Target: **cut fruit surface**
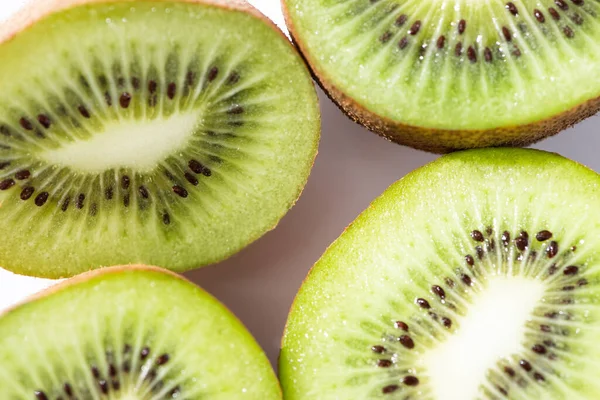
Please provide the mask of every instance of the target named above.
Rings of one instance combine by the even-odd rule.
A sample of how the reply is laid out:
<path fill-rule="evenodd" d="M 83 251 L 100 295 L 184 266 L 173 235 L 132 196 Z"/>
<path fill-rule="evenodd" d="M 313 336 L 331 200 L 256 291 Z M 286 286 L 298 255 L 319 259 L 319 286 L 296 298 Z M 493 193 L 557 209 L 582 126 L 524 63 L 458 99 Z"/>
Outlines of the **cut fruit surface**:
<path fill-rule="evenodd" d="M 527 144 L 556 133 L 573 123 L 595 113 L 600 107 L 600 81 L 589 79 L 600 66 L 600 3 L 588 0 L 518 0 L 514 1 L 430 0 L 283 0 L 288 27 L 322 85 L 336 102 L 352 117 L 374 131 L 400 143 L 435 152 L 477 147 Z"/>
<path fill-rule="evenodd" d="M 286 400 L 380 399 L 459 400 L 494 399 L 593 400 L 599 395 L 600 319 L 598 288 L 600 276 L 600 175 L 556 154 L 532 150 L 510 149 L 482 149 L 450 154 L 406 176 L 377 199 L 327 251 L 310 273 L 293 304 L 284 336 L 280 360 L 280 376 Z"/>
<path fill-rule="evenodd" d="M 46 10 L 42 3 L 32 5 L 31 15 L 43 15 L 28 24 L 15 24 L 17 31 L 0 34 L 0 77 L 0 88 L 4 94 L 0 100 L 0 230 L 4 233 L 0 247 L 0 266 L 22 274 L 58 278 L 103 266 L 138 262 L 183 271 L 225 259 L 274 227 L 297 199 L 307 179 L 316 154 L 321 122 L 315 90 L 304 62 L 284 36 L 258 12 L 237 2 L 161 1 L 89 1 L 68 0 Z"/>
<path fill-rule="evenodd" d="M 0 318 L 0 355 L 4 361 L 0 366 L 0 397 L 4 399 L 52 400 L 57 399 L 145 399 L 151 400 L 182 399 L 190 400 L 201 399 L 282 399 L 276 377 L 264 353 L 241 323 L 215 299 L 188 281 L 156 268 L 130 267 L 109 268 L 76 277 L 48 290 L 36 298 L 8 312 Z"/>

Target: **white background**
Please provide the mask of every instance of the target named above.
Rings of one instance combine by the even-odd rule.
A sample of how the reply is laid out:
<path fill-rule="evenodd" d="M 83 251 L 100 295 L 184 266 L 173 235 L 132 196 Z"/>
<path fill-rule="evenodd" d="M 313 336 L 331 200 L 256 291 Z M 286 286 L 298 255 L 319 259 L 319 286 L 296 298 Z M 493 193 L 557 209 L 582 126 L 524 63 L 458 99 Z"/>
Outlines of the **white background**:
<path fill-rule="evenodd" d="M 191 279 L 218 297 L 245 323 L 267 352 L 271 360 L 275 362 L 287 314 L 296 292 L 309 269 L 328 246 L 363 209 L 389 185 L 410 171 L 434 159 L 436 156 L 389 143 L 348 120 L 325 96 L 320 93 L 323 115 L 323 129 L 320 150 L 311 178 L 300 201 L 282 221 L 276 230 L 270 233 L 234 257 L 222 263 L 185 274 Z M 560 153 L 600 171 L 600 136 L 597 132 L 600 126 L 600 117 L 594 117 L 555 137 L 546 140 L 535 147 Z M 43 280 L 16 276 L 0 269 L 0 309 L 5 307 L 50 284 Z M 278 0 L 250 0 L 254 4 L 283 28 L 283 21 Z M 0 21 L 6 18 L 23 4 L 25 0 L 0 0 Z"/>

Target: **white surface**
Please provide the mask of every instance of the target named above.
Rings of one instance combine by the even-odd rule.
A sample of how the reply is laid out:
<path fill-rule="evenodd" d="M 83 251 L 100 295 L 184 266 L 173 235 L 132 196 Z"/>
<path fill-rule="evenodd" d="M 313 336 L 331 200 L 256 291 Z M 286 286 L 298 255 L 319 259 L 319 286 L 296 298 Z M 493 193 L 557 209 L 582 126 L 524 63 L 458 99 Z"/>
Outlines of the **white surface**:
<path fill-rule="evenodd" d="M 276 229 L 237 255 L 222 263 L 185 274 L 191 279 L 218 297 L 246 324 L 267 352 L 272 362 L 276 361 L 287 314 L 296 292 L 310 268 L 326 248 L 363 209 L 389 185 L 409 172 L 435 158 L 435 156 L 390 143 L 356 125 L 344 116 L 322 93 L 323 133 L 319 154 L 305 192 L 297 204 Z M 546 140 L 535 147 L 557 152 L 600 171 L 600 136 L 597 132 L 600 122 L 600 117 L 594 117 L 555 137 Z M 46 281 L 15 276 L 0 269 L 0 307 L 5 307 L 50 284 Z M 283 21 L 278 0 L 251 0 L 251 2 L 282 26 Z M 0 1 L 0 21 L 19 7 L 23 0 Z"/>

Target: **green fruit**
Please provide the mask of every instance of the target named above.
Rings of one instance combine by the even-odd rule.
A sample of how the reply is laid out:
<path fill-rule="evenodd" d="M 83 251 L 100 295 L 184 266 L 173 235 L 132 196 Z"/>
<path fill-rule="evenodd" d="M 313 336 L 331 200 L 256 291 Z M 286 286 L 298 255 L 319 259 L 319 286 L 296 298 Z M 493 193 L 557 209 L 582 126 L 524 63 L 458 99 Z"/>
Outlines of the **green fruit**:
<path fill-rule="evenodd" d="M 0 89 L 3 95 L 0 101 L 0 231 L 7 232 L 0 245 L 0 265 L 16 273 L 53 278 L 69 276 L 102 266 L 135 263 L 158 265 L 180 272 L 225 259 L 273 228 L 298 198 L 310 172 L 317 149 L 320 127 L 318 103 L 312 80 L 300 56 L 275 26 L 249 6 L 238 2 L 184 1 L 93 1 L 65 0 L 34 4 L 0 33 Z"/>
<path fill-rule="evenodd" d="M 266 356 L 243 325 L 218 301 L 191 283 L 163 270 L 140 266 L 108 268 L 76 277 L 49 289 L 28 302 L 9 311 L 0 318 L 0 398 L 42 400 L 65 399 L 246 399 L 269 400 L 282 399 L 278 383 Z"/>
<path fill-rule="evenodd" d="M 321 84 L 333 100 L 354 119 L 373 131 L 395 142 L 434 152 L 447 152 L 457 149 L 510 145 L 526 145 L 556 133 L 600 110 L 600 80 L 591 78 L 600 67 L 600 2 L 588 0 L 441 1 L 355 0 L 283 0 L 288 27 Z"/>
<path fill-rule="evenodd" d="M 600 330 L 600 234 L 600 175 L 558 155 L 534 150 L 487 149 L 461 152 L 444 157 L 412 173 L 388 189 L 337 240 L 314 267 L 295 300 L 285 333 L 280 360 L 280 375 L 286 399 L 412 399 L 449 400 L 499 399 L 590 400 L 598 398 L 600 383 L 598 370 Z"/>

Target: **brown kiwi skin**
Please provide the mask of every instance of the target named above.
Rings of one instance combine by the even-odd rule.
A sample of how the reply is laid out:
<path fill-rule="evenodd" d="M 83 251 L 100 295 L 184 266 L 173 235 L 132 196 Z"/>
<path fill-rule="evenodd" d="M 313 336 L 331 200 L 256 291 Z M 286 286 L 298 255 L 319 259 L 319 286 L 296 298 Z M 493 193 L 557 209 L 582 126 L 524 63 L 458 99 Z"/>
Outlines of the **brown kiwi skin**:
<path fill-rule="evenodd" d="M 313 77 L 329 98 L 352 120 L 390 141 L 417 149 L 433 153 L 444 154 L 459 150 L 488 147 L 521 147 L 530 145 L 551 136 L 555 135 L 596 114 L 600 109 L 600 96 L 582 103 L 562 113 L 543 120 L 522 125 L 516 125 L 500 127 L 484 130 L 453 130 L 421 127 L 401 123 L 379 115 L 363 106 L 335 86 L 324 72 L 318 69 L 305 44 L 296 33 L 296 29 L 290 16 L 286 0 L 281 0 L 283 14 L 292 40 L 309 66 Z"/>

